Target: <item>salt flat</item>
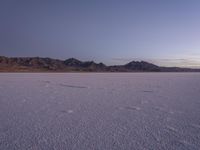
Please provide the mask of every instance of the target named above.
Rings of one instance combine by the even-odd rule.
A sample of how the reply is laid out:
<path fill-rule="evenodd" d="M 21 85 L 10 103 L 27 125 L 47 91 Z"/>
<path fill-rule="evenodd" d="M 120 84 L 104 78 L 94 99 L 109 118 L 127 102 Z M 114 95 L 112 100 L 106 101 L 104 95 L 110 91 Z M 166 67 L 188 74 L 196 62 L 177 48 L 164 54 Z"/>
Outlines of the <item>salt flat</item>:
<path fill-rule="evenodd" d="M 84 150 L 166 150 L 200 150 L 200 73 L 50 73 L 2 73 L 0 76 L 0 150 Z"/>

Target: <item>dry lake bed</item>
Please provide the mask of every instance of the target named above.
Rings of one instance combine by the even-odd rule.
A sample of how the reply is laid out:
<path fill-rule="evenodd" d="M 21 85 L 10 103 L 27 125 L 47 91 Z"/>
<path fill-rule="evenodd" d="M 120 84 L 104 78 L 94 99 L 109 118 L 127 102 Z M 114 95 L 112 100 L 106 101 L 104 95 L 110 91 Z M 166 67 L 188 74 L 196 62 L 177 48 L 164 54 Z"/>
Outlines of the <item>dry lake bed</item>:
<path fill-rule="evenodd" d="M 0 150 L 200 150 L 200 73 L 2 73 L 0 76 Z"/>

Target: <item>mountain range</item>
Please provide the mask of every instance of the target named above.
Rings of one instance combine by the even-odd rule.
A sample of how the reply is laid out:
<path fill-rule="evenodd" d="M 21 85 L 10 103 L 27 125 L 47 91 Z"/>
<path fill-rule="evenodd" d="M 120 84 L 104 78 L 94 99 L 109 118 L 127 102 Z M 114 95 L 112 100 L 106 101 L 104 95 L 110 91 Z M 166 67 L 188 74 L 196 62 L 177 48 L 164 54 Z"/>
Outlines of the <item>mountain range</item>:
<path fill-rule="evenodd" d="M 0 72 L 200 72 L 200 69 L 183 68 L 175 67 L 161 67 L 148 62 L 142 61 L 133 61 L 123 65 L 106 66 L 105 64 L 101 63 L 96 63 L 93 61 L 81 61 L 77 59 L 73 58 L 71 58 L 64 60 L 54 59 L 50 58 L 32 57 L 10 57 L 0 56 Z"/>

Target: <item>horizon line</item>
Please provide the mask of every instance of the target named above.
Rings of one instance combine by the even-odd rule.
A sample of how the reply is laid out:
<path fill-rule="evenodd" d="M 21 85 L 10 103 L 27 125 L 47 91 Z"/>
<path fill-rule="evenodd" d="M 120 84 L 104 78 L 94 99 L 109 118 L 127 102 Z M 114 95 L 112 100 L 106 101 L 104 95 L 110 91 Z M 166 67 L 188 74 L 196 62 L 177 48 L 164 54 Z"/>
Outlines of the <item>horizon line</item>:
<path fill-rule="evenodd" d="M 48 56 L 14 56 L 10 56 L 0 55 L 0 57 L 13 58 L 46 58 L 58 60 L 63 61 L 70 59 L 76 59 L 82 62 L 92 62 L 92 61 L 96 63 L 102 63 L 107 66 L 117 66 L 124 65 L 133 61 L 138 62 L 145 62 L 150 63 L 156 65 L 160 67 L 173 67 L 171 68 L 175 67 L 179 68 L 196 69 L 200 69 L 200 61 L 199 59 L 199 64 L 195 64 L 194 61 L 190 60 L 191 59 L 177 58 L 170 58 L 172 59 L 166 58 L 142 58 L 144 59 L 138 58 L 111 58 L 111 61 L 115 61 L 116 62 L 118 61 L 118 63 L 114 63 L 110 64 L 110 65 L 101 61 L 95 61 L 95 59 L 87 60 L 83 60 L 79 58 L 74 57 L 70 57 L 66 58 L 65 59 Z M 181 64 L 177 65 L 167 64 L 169 65 L 162 65 L 162 62 L 169 63 L 175 62 L 182 61 L 186 63 L 185 64 L 186 65 Z M 191 62 L 191 63 L 187 63 L 185 62 Z M 191 64 L 192 62 L 194 63 L 192 64 Z"/>

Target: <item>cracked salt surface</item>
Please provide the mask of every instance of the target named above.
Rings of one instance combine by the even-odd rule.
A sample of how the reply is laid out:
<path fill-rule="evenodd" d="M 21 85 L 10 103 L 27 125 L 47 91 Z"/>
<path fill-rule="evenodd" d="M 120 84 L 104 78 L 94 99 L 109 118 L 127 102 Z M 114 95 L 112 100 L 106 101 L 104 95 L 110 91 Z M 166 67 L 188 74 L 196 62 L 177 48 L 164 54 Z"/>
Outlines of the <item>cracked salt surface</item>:
<path fill-rule="evenodd" d="M 64 150 L 68 149 L 79 150 L 85 149 L 98 150 L 108 150 L 112 149 L 117 150 L 142 150 L 146 149 L 173 150 L 199 150 L 200 144 L 200 91 L 200 73 L 83 73 L 58 73 L 54 74 L 42 73 L 21 73 L 13 74 L 5 73 L 0 75 L 0 150 L 7 150 L 16 149 L 25 150 L 29 149 L 46 150 Z"/>

